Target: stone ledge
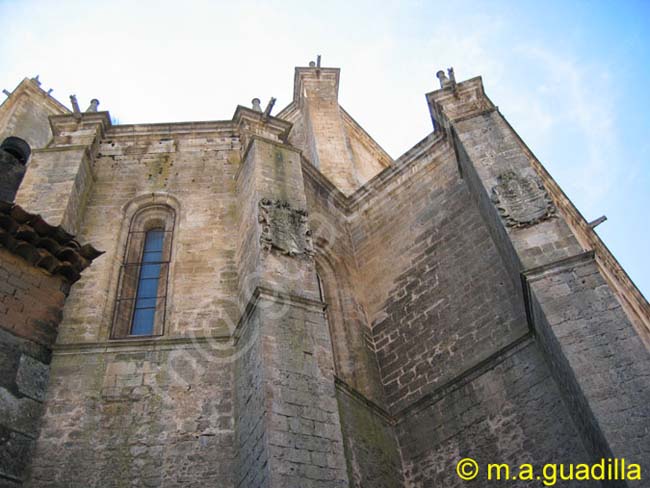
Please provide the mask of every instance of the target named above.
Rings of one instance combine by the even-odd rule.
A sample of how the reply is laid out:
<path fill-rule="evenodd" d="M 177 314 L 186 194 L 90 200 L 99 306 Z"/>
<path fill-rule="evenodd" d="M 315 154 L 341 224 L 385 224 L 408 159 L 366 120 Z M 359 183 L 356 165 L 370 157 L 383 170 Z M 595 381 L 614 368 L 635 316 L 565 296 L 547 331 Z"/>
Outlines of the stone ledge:
<path fill-rule="evenodd" d="M 334 377 L 335 383 L 335 388 L 339 391 L 365 406 L 376 415 L 380 417 L 385 421 L 392 426 L 395 425 L 396 421 L 395 417 L 375 402 L 369 399 L 363 394 L 337 376 Z"/>
<path fill-rule="evenodd" d="M 473 381 L 506 360 L 513 355 L 534 344 L 532 332 L 528 331 L 520 337 L 497 351 L 490 356 L 429 393 L 398 411 L 394 413 L 389 412 L 346 383 L 340 378 L 335 376 L 335 385 L 336 389 L 346 394 L 370 408 L 376 414 L 381 417 L 392 426 L 397 425 L 413 415 L 440 401 L 443 397 Z"/>
<path fill-rule="evenodd" d="M 420 158 L 436 150 L 445 148 L 444 143 L 446 139 L 445 134 L 431 134 L 421 141 L 406 153 L 407 157 L 401 157 L 372 178 L 350 195 L 345 195 L 302 154 L 302 161 L 303 173 L 310 177 L 314 182 L 324 188 L 333 201 L 346 217 L 354 215 L 365 202 L 376 196 L 393 181 L 403 175 L 415 165 Z M 413 149 L 418 149 L 414 152 L 409 154 Z"/>
<path fill-rule="evenodd" d="M 256 135 L 252 135 L 250 138 L 246 147 L 242 154 L 241 163 L 234 177 L 234 181 L 238 181 L 241 174 L 246 163 L 247 157 L 255 141 L 258 141 L 270 144 L 281 148 L 290 151 L 294 152 L 301 156 L 302 156 L 302 151 L 294 147 L 289 144 L 267 138 L 262 136 Z"/>
<path fill-rule="evenodd" d="M 113 125 L 106 132 L 105 137 L 109 139 L 124 138 L 133 138 L 141 136 L 170 136 L 176 134 L 202 134 L 218 132 L 226 132 L 235 137 L 235 130 L 232 120 L 224 120 L 222 121 L 177 122 Z"/>
<path fill-rule="evenodd" d="M 522 277 L 526 282 L 530 282 L 538 280 L 550 275 L 559 273 L 576 265 L 579 265 L 594 261 L 595 257 L 594 251 L 585 251 L 585 252 L 554 261 L 532 268 L 526 269 L 521 272 Z"/>
<path fill-rule="evenodd" d="M 438 402 L 445 396 L 471 382 L 515 354 L 529 346 L 534 345 L 533 336 L 530 331 L 528 331 L 517 339 L 497 351 L 490 356 L 471 367 L 451 380 L 444 384 L 393 414 L 396 423 L 400 423 L 410 416 Z"/>
<path fill-rule="evenodd" d="M 320 301 L 286 292 L 274 290 L 261 286 L 257 286 L 253 292 L 236 326 L 232 336 L 236 345 L 242 335 L 250 322 L 249 320 L 256 308 L 258 303 L 263 299 L 265 299 L 279 303 L 297 306 L 307 310 L 312 310 L 323 311 L 327 308 L 328 304 Z"/>
<path fill-rule="evenodd" d="M 57 344 L 52 348 L 55 355 L 82 354 L 100 354 L 116 352 L 123 352 L 126 350 L 141 351 L 146 350 L 162 350 L 175 348 L 178 346 L 188 346 L 202 344 L 206 344 L 212 342 L 227 343 L 232 340 L 232 336 L 228 335 L 220 335 L 216 336 L 184 337 L 173 338 L 160 336 L 147 338 L 137 338 L 115 339 L 104 342 L 73 343 Z"/>
<path fill-rule="evenodd" d="M 61 152 L 73 150 L 76 150 L 88 153 L 88 145 L 73 144 L 69 145 L 59 145 L 55 147 L 48 147 L 36 149 L 33 149 L 32 152 L 34 154 L 40 153 Z"/>

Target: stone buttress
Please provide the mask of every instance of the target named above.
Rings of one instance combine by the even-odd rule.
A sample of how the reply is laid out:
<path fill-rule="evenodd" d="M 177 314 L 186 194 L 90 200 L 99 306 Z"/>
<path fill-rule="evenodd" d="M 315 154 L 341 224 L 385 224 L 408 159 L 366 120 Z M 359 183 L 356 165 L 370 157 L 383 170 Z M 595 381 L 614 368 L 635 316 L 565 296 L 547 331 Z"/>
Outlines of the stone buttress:
<path fill-rule="evenodd" d="M 426 95 L 435 130 L 395 161 L 338 104 L 339 70 L 314 64 L 295 69 L 293 100 L 274 117 L 255 100 L 252 109 L 238 106 L 231 120 L 156 124 L 115 125 L 94 99 L 88 112 L 69 111 L 42 91 L 35 80 L 24 80 L 0 109 L 0 135 L 19 137 L 33 147 L 28 162 L 3 180 L 3 187 L 23 179 L 15 201 L 27 212 L 39 213 L 64 236 L 73 233 L 107 253 L 92 263 L 65 300 L 57 276 L 36 280 L 43 289 L 32 291 L 17 278 L 6 296 L 51 294 L 59 316 L 49 312 L 47 358 L 31 353 L 32 359 L 52 360 L 50 386 L 36 398 L 41 427 L 13 435 L 35 454 L 12 468 L 11 484 L 44 487 L 165 486 L 243 488 L 302 488 L 466 486 L 455 474 L 456 463 L 465 456 L 484 463 L 579 463 L 614 457 L 641 464 L 645 477 L 650 473 L 649 386 L 650 307 L 602 242 L 484 93 L 480 77 L 461 82 L 439 73 L 441 88 Z M 159 228 L 169 234 L 163 303 L 158 334 L 132 336 L 129 322 L 115 334 L 119 292 L 132 234 Z M 13 379 L 0 385 L 12 405 L 32 404 Z M 4 218 L 19 238 L 52 247 L 51 242 Z M 16 376 L 26 347 L 12 339 L 11 374 Z M 35 272 L 23 270 L 16 255 L 5 259 L 32 286 Z M 154 209 L 150 227 L 135 228 L 136 217 Z M 644 486 L 615 480 L 605 486 Z"/>

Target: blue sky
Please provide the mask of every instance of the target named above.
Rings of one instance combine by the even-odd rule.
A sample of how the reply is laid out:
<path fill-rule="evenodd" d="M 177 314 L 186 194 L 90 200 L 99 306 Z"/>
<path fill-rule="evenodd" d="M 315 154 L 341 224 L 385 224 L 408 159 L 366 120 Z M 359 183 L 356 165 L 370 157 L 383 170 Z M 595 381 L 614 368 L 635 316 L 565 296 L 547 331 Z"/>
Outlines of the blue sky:
<path fill-rule="evenodd" d="M 45 89 L 54 88 L 53 95 L 67 105 L 69 94 L 76 93 L 83 110 L 93 96 L 121 123 L 230 119 L 237 104 L 248 105 L 253 97 L 278 97 L 277 110 L 291 101 L 294 66 L 304 65 L 321 53 L 324 65 L 342 68 L 340 102 L 392 156 L 397 157 L 432 130 L 424 95 L 437 87 L 436 70 L 453 66 L 459 80 L 482 74 L 487 93 L 589 221 L 605 214 L 610 220 L 598 227 L 598 232 L 645 295 L 650 296 L 650 261 L 646 256 L 650 242 L 650 1 L 589 2 L 461 1 L 292 1 L 276 2 L 162 1 L 0 1 L 0 88 L 13 89 L 23 77 L 39 74 Z"/>

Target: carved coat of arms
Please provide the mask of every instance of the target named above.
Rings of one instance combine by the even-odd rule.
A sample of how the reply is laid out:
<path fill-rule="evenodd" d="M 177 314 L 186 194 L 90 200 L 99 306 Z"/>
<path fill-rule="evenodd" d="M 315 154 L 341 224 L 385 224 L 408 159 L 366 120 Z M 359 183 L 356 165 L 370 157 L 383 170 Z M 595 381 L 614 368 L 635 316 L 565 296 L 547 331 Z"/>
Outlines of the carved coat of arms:
<path fill-rule="evenodd" d="M 259 209 L 258 220 L 261 225 L 261 235 L 260 239 L 263 249 L 268 251 L 275 249 L 286 255 L 292 256 L 302 254 L 309 256 L 314 254 L 311 232 L 308 225 L 308 214 L 306 210 L 292 208 L 288 202 L 278 200 L 262 199 L 259 203 Z"/>
<path fill-rule="evenodd" d="M 497 183 L 492 190 L 492 200 L 498 209 L 507 226 L 515 227 L 527 227 L 549 218 L 555 213 L 556 209 L 541 181 L 536 177 L 522 176 L 513 171 L 508 171 L 497 177 Z"/>

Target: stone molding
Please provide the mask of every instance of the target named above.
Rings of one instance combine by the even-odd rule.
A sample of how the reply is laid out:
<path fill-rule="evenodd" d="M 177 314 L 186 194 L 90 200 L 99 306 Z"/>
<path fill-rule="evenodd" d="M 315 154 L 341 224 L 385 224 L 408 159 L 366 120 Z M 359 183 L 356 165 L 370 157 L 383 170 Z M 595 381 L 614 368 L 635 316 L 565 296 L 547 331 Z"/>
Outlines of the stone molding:
<path fill-rule="evenodd" d="M 232 336 L 236 344 L 243 335 L 259 302 L 264 299 L 276 302 L 276 303 L 294 306 L 308 310 L 313 310 L 324 311 L 328 306 L 326 303 L 294 294 L 268 288 L 267 287 L 257 286 L 253 292 L 236 326 Z"/>
<path fill-rule="evenodd" d="M 366 407 L 376 415 L 383 419 L 387 423 L 393 427 L 396 423 L 396 418 L 378 404 L 368 398 L 362 393 L 347 383 L 340 377 L 336 376 L 334 377 L 336 390 L 342 393 L 357 401 Z"/>
<path fill-rule="evenodd" d="M 532 332 L 527 330 L 523 335 L 498 350 L 485 359 L 461 373 L 444 384 L 393 414 L 396 423 L 400 423 L 411 415 L 427 408 L 432 405 L 451 392 L 471 382 L 521 350 L 534 344 Z"/>
<path fill-rule="evenodd" d="M 103 342 L 85 342 L 55 344 L 52 351 L 57 355 L 98 354 L 107 354 L 117 352 L 138 352 L 151 350 L 154 351 L 178 349 L 180 347 L 187 349 L 197 345 L 209 344 L 214 342 L 227 343 L 232 341 L 232 336 L 228 335 L 214 335 L 210 336 L 188 337 L 166 337 L 162 336 L 142 338 L 136 337 L 131 338 L 115 339 Z"/>

